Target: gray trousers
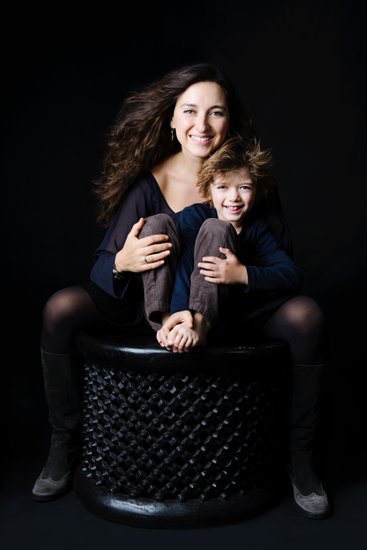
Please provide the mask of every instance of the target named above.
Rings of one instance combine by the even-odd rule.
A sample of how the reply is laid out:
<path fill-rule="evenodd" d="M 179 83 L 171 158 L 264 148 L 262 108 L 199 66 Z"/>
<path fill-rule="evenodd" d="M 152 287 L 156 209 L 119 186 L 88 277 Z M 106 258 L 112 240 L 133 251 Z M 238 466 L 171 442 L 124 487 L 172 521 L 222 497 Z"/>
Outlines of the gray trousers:
<path fill-rule="evenodd" d="M 225 259 L 225 256 L 219 252 L 219 247 L 229 248 L 235 254 L 237 246 L 236 239 L 236 231 L 230 223 L 216 218 L 210 218 L 205 220 L 200 229 L 195 243 L 194 256 L 194 268 L 191 275 L 191 279 L 189 308 L 200 313 L 213 325 L 217 319 L 219 308 L 219 304 L 227 299 L 229 292 L 229 285 L 217 284 L 205 281 L 204 276 L 200 274 L 200 269 L 197 264 L 202 261 L 204 256 L 212 256 Z"/>
<path fill-rule="evenodd" d="M 147 321 L 154 330 L 158 330 L 162 326 L 161 319 L 161 314 L 170 310 L 171 293 L 174 275 L 181 247 L 178 233 L 174 222 L 170 216 L 162 213 L 147 217 L 138 238 L 142 238 L 156 234 L 167 234 L 172 245 L 170 256 L 165 259 L 165 263 L 161 266 L 141 273 L 141 279 L 143 283 L 144 293 L 144 310 Z"/>
<path fill-rule="evenodd" d="M 201 313 L 212 325 L 217 318 L 220 300 L 224 299 L 229 286 L 216 284 L 205 281 L 197 265 L 204 256 L 213 256 L 225 258 L 219 251 L 219 247 L 229 248 L 232 252 L 236 253 L 236 232 L 230 223 L 213 218 L 209 218 L 203 223 L 196 238 L 194 253 L 194 267 L 191 275 L 190 294 L 188 308 Z M 175 271 L 181 248 L 179 236 L 172 218 L 166 214 L 158 214 L 147 218 L 139 236 L 141 238 L 155 234 L 163 233 L 168 235 L 172 244 L 171 253 L 161 267 L 141 273 L 144 290 L 144 309 L 147 320 L 154 330 L 158 330 L 161 326 L 161 313 L 168 312 L 170 308 L 171 294 Z"/>

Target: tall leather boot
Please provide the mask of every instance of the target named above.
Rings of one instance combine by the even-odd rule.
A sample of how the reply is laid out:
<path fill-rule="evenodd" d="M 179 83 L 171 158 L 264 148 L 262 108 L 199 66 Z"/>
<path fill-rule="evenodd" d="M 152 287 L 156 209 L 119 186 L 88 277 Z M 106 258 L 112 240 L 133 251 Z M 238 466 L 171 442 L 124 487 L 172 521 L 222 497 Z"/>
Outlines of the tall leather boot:
<path fill-rule="evenodd" d="M 295 503 L 303 515 L 315 519 L 322 519 L 330 516 L 330 507 L 327 495 L 314 469 L 313 462 L 313 456 L 314 442 L 318 424 L 323 375 L 326 364 L 309 364 L 305 365 L 295 364 L 292 368 L 289 397 L 289 428 L 288 433 L 289 465 L 289 474 L 292 485 Z"/>
<path fill-rule="evenodd" d="M 46 397 L 49 408 L 49 422 L 52 429 L 50 449 L 47 461 L 34 485 L 32 492 L 33 499 L 37 501 L 47 501 L 55 499 L 65 493 L 70 488 L 73 472 L 79 458 L 80 442 L 80 427 L 81 417 L 80 406 L 81 376 L 79 366 L 73 355 L 63 354 L 55 354 L 47 352 L 41 349 L 41 356 Z"/>

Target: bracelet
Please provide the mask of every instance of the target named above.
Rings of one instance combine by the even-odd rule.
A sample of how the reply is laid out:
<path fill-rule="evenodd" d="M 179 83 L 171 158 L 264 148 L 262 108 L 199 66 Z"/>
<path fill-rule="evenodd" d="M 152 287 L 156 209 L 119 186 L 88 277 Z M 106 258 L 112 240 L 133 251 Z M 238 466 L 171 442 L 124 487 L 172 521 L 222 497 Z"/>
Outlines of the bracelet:
<path fill-rule="evenodd" d="M 113 261 L 112 268 L 112 274 L 114 279 L 118 280 L 122 280 L 123 278 L 123 273 L 121 273 L 116 270 L 115 264 Z"/>

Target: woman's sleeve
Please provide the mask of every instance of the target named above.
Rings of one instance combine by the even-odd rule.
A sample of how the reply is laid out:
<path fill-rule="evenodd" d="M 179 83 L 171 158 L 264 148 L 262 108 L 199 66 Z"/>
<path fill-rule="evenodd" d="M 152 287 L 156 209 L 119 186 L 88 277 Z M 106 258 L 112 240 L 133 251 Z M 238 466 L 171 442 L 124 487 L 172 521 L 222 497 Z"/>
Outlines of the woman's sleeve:
<path fill-rule="evenodd" d="M 259 215 L 270 227 L 273 233 L 289 256 L 293 258 L 293 247 L 289 228 L 281 202 L 277 184 L 275 180 L 275 184 L 273 188 L 266 199 L 262 201 L 259 207 Z"/>
<path fill-rule="evenodd" d="M 121 278 L 117 279 L 113 276 L 113 262 L 116 254 L 123 246 L 133 224 L 137 222 L 141 217 L 147 217 L 150 213 L 149 202 L 150 204 L 149 195 L 139 186 L 135 186 L 129 189 L 124 197 L 121 205 L 110 226 L 107 230 L 103 239 L 100 245 L 95 252 L 93 265 L 90 274 L 90 279 L 112 297 L 119 298 L 123 297 L 129 285 L 132 273 L 124 273 Z"/>
<path fill-rule="evenodd" d="M 248 291 L 267 290 L 286 292 L 296 292 L 300 290 L 302 279 L 300 270 L 294 261 L 287 253 L 276 238 L 268 225 L 262 222 L 254 224 L 249 231 L 249 235 L 250 239 L 253 243 L 256 257 L 259 261 L 254 265 L 246 265 L 248 276 Z"/>

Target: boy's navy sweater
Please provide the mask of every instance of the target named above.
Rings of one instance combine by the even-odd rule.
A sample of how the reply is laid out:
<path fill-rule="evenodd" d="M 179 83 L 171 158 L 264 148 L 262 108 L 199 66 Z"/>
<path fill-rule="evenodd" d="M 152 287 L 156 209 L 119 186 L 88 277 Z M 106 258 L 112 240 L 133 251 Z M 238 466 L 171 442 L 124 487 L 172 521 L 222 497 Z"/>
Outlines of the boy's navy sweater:
<path fill-rule="evenodd" d="M 273 291 L 279 291 L 279 295 L 297 292 L 301 285 L 301 276 L 299 268 L 294 261 L 283 249 L 266 222 L 256 216 L 256 210 L 248 213 L 244 219 L 244 224 L 241 231 L 237 236 L 237 251 L 233 251 L 241 263 L 246 266 L 248 274 L 248 285 L 244 286 L 244 292 Z M 209 218 L 217 218 L 217 211 L 208 205 L 199 203 L 186 208 L 177 216 L 176 221 L 177 228 L 182 240 L 182 249 L 175 276 L 171 304 L 171 312 L 188 310 L 190 287 L 190 277 L 194 267 L 194 250 L 196 238 L 203 222 Z"/>

